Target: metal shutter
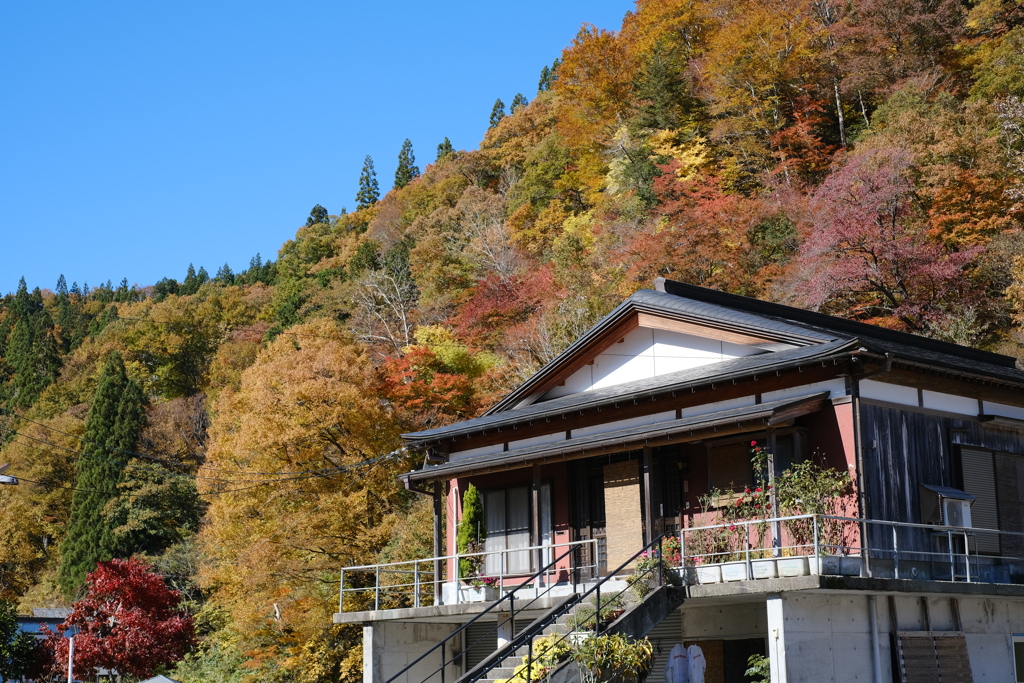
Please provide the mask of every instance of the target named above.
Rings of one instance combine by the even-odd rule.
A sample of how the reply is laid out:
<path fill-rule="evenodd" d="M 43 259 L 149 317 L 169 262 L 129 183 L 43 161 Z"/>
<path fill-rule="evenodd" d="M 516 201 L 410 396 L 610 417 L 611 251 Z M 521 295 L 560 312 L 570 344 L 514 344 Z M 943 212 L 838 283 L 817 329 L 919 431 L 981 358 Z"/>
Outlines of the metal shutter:
<path fill-rule="evenodd" d="M 493 653 L 497 648 L 497 633 L 495 621 L 478 621 L 469 625 L 464 632 L 465 644 L 465 660 L 464 671 L 469 671 L 474 667 Z"/>
<path fill-rule="evenodd" d="M 669 654 L 675 644 L 682 643 L 682 610 L 676 610 L 666 618 L 647 634 L 647 637 L 653 645 L 655 655 L 651 670 L 645 681 L 649 683 L 665 683 L 664 668 Z"/>
<path fill-rule="evenodd" d="M 961 448 L 961 457 L 964 491 L 975 496 L 976 500 L 971 508 L 972 526 L 978 528 L 999 529 L 999 523 L 995 481 L 994 458 L 992 451 L 967 448 Z M 1000 550 L 998 534 L 978 533 L 975 539 L 978 552 L 998 554 Z"/>

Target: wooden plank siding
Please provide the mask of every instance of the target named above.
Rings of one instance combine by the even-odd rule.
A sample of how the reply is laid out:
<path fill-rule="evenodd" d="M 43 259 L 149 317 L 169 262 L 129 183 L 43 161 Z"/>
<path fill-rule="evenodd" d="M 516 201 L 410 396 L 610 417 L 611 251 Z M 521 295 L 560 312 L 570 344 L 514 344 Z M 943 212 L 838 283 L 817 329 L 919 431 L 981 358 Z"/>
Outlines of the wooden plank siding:
<path fill-rule="evenodd" d="M 872 404 L 866 400 L 861 402 L 861 428 L 866 490 L 866 516 L 870 519 L 915 523 L 921 523 L 919 485 L 923 483 L 963 488 L 957 445 L 961 445 L 1024 456 L 1024 433 L 1015 430 L 985 428 L 976 420 Z M 901 550 L 930 551 L 930 542 L 927 535 L 901 532 L 899 538 Z M 1019 485 L 1012 490 L 1005 486 L 1000 489 L 1000 508 L 1019 508 L 1023 497 Z M 872 547 L 887 549 L 892 547 L 891 531 L 874 528 L 869 531 Z M 1022 531 L 1020 515 L 1001 524 L 1003 530 Z"/>

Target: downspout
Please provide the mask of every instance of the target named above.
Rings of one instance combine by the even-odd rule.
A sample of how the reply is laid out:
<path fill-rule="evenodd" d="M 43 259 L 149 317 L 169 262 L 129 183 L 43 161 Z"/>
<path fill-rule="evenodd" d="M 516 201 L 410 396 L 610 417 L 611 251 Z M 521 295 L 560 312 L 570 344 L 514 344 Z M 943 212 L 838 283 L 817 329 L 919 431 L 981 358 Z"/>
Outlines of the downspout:
<path fill-rule="evenodd" d="M 871 578 L 870 552 L 868 546 L 868 537 L 866 520 L 867 506 L 866 483 L 864 477 L 865 470 L 862 433 L 862 427 L 860 403 L 860 381 L 891 371 L 894 355 L 890 353 L 886 353 L 883 367 L 875 371 L 856 376 L 851 373 L 851 397 L 853 406 L 854 428 L 854 441 L 857 481 L 858 487 L 858 511 L 861 522 L 860 526 L 863 563 L 863 573 Z M 854 359 L 867 354 L 866 349 L 859 349 L 851 354 Z"/>

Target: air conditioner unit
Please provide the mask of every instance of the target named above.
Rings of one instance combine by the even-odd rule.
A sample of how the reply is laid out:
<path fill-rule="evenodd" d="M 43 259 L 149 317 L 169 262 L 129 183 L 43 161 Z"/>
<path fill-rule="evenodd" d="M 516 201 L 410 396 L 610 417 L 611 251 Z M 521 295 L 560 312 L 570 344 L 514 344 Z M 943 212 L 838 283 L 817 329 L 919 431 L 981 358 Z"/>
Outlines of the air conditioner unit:
<path fill-rule="evenodd" d="M 919 489 L 921 508 L 921 520 L 923 524 L 962 527 L 972 527 L 971 506 L 975 500 L 974 496 L 961 490 L 945 486 L 926 484 L 921 484 Z"/>
<path fill-rule="evenodd" d="M 960 527 L 964 527 L 968 528 L 972 527 L 971 510 L 971 505 L 972 501 L 966 500 L 947 498 L 943 498 L 942 503 L 942 507 L 943 517 L 942 522 L 944 526 Z"/>

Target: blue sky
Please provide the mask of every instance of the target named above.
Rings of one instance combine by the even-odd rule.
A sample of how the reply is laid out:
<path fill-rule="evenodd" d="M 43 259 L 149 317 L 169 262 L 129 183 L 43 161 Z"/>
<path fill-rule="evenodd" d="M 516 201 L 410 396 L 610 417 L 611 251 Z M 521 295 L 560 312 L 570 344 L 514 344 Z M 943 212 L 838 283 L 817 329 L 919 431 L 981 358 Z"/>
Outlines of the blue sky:
<path fill-rule="evenodd" d="M 52 287 L 62 272 L 70 282 L 128 281 L 146 286 L 167 275 L 181 279 L 190 261 L 213 272 L 225 261 L 238 271 L 258 252 L 273 257 L 318 202 L 334 213 L 352 207 L 364 155 L 372 154 L 383 191 L 390 188 L 401 143 L 410 137 L 421 167 L 434 159 L 437 144 L 447 135 L 460 150 L 477 147 L 496 97 L 508 103 L 518 91 L 533 99 L 540 69 L 558 56 L 584 21 L 615 30 L 633 3 L 628 0 L 519 0 L 515 2 L 272 2 L 137 0 L 132 2 L 7 2 L 0 9 L 0 229 L 3 247 L 0 292 L 12 291 L 23 274 L 31 286 Z"/>

